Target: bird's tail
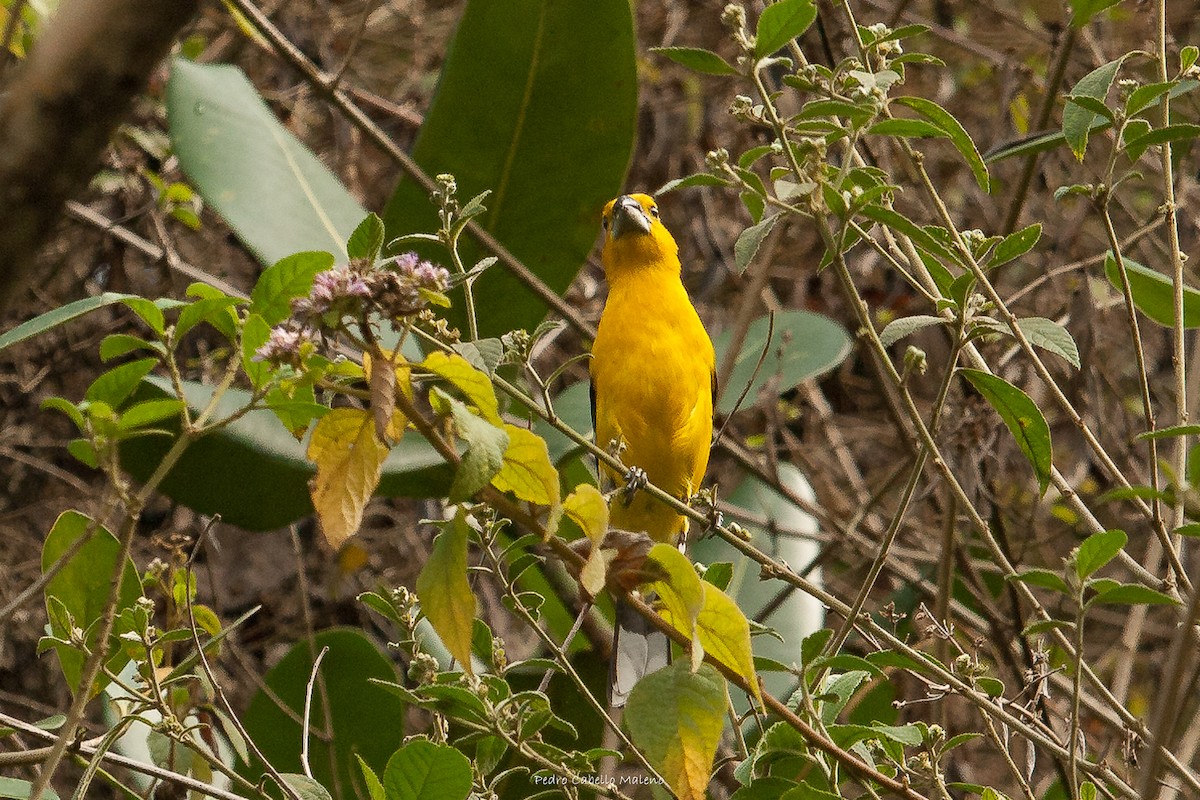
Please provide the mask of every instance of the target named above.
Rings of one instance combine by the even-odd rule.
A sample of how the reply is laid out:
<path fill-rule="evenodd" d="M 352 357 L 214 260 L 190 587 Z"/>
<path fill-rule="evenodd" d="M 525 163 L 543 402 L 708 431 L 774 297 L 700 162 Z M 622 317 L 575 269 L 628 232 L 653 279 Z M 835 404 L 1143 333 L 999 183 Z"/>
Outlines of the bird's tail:
<path fill-rule="evenodd" d="M 670 643 L 668 637 L 624 602 L 617 600 L 615 607 L 616 625 L 614 634 L 613 655 L 610 665 L 609 704 L 613 709 L 623 707 L 634 686 L 644 676 L 670 664 Z"/>

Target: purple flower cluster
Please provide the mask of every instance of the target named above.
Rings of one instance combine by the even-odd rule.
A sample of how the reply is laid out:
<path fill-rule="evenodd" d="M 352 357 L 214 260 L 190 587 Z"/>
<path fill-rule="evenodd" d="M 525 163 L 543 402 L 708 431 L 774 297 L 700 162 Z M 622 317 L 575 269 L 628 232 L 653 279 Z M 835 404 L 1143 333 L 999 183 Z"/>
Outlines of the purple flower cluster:
<path fill-rule="evenodd" d="M 409 252 L 387 260 L 378 265 L 357 261 L 316 274 L 309 295 L 292 300 L 293 319 L 273 328 L 267 342 L 257 349 L 253 360 L 300 366 L 302 346 L 315 341 L 319 330 L 337 328 L 345 316 L 361 318 L 374 312 L 390 320 L 418 314 L 428 306 L 427 293 L 442 293 L 449 286 L 449 272 Z"/>
<path fill-rule="evenodd" d="M 299 368 L 302 357 L 301 351 L 304 345 L 314 342 L 314 334 L 312 330 L 290 321 L 272 328 L 267 341 L 257 349 L 251 361 L 267 362 L 276 366 L 286 364 Z"/>
<path fill-rule="evenodd" d="M 349 313 L 357 308 L 363 300 L 372 297 L 372 290 L 368 283 L 368 277 L 353 267 L 341 267 L 318 273 L 315 277 L 308 297 L 294 299 L 291 306 L 296 317 L 322 317 L 331 312 Z"/>
<path fill-rule="evenodd" d="M 423 292 L 441 293 L 447 288 L 450 278 L 448 271 L 427 261 L 421 261 L 415 253 L 409 252 L 384 262 L 379 269 L 371 274 L 373 299 L 385 317 L 394 318 L 415 315 L 429 304 Z"/>

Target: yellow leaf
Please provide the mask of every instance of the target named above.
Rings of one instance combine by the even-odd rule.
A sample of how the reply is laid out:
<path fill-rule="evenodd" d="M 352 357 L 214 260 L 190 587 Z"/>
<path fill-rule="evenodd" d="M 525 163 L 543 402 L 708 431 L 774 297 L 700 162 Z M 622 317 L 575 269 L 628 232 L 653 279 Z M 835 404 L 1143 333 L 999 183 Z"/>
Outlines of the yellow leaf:
<path fill-rule="evenodd" d="M 650 584 L 649 588 L 654 591 L 658 598 L 661 616 L 692 641 L 692 660 L 694 669 L 703 658 L 703 648 L 697 636 L 696 623 L 704 603 L 704 585 L 692 564 L 674 545 L 660 543 L 651 548 L 646 560 L 656 563 L 661 570 L 663 577 Z"/>
<path fill-rule="evenodd" d="M 433 351 L 420 366 L 448 381 L 461 391 L 466 398 L 478 409 L 480 416 L 497 426 L 501 424 L 499 406 L 491 380 L 485 373 L 477 369 L 461 356 L 440 351 Z"/>
<path fill-rule="evenodd" d="M 390 449 L 376 439 L 372 415 L 363 409 L 337 408 L 322 416 L 315 425 L 306 455 L 317 465 L 317 474 L 310 484 L 312 499 L 323 532 L 330 547 L 336 550 L 359 529 L 365 506 L 378 484 L 384 462 Z"/>
<path fill-rule="evenodd" d="M 476 610 L 476 600 L 470 587 L 467 574 L 467 545 L 468 527 L 461 507 L 454 519 L 446 524 L 435 540 L 432 553 L 417 579 L 416 590 L 422 611 L 448 650 L 468 674 L 472 674 L 471 646 Z"/>
<path fill-rule="evenodd" d="M 711 583 L 701 581 L 704 591 L 703 605 L 696 622 L 697 636 L 705 651 L 746 679 L 754 696 L 761 705 L 762 697 L 753 661 L 749 623 L 743 612 L 731 598 Z"/>
<path fill-rule="evenodd" d="M 680 661 L 643 677 L 632 689 L 625 709 L 624 720 L 636 744 L 681 800 L 702 800 L 706 798 L 713 761 L 724 726 L 724 713 L 727 702 L 726 684 L 721 675 L 710 665 L 704 664 L 693 673 L 686 662 Z"/>
<path fill-rule="evenodd" d="M 609 511 L 607 502 L 602 494 L 596 487 L 585 483 L 576 487 L 563 503 L 563 512 L 581 528 L 593 545 L 586 562 L 580 572 L 580 583 L 592 598 L 596 597 L 604 587 L 606 578 L 606 563 L 600 547 L 608 528 Z"/>
<path fill-rule="evenodd" d="M 550 459 L 545 440 L 530 430 L 506 423 L 504 429 L 508 436 L 508 444 L 503 457 L 503 464 L 500 470 L 492 479 L 492 484 L 502 491 L 511 492 L 520 499 L 550 507 L 550 516 L 546 525 L 546 537 L 553 535 L 557 529 L 562 512 L 559 476 Z"/>
<path fill-rule="evenodd" d="M 648 558 L 660 566 L 664 576 L 650 585 L 658 596 L 663 618 L 692 641 L 692 661 L 694 670 L 706 653 L 744 677 L 752 688 L 755 697 L 762 701 L 752 657 L 749 623 L 744 614 L 731 598 L 714 585 L 701 579 L 688 559 L 673 546 L 661 542 L 651 549 Z"/>

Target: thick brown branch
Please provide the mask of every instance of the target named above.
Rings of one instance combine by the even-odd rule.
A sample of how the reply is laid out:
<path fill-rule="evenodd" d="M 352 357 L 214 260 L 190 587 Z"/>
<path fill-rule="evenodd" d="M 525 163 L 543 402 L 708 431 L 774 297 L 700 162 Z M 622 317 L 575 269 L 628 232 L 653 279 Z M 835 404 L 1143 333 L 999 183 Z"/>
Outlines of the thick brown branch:
<path fill-rule="evenodd" d="M 151 71 L 167 52 L 176 35 L 198 9 L 198 0 L 80 0 L 62 4 L 29 58 L 0 97 L 0 220 L 0 308 L 9 305 L 29 280 L 33 254 L 52 229 L 67 199 L 84 187 L 97 166 L 98 157 L 136 95 L 145 85 Z"/>

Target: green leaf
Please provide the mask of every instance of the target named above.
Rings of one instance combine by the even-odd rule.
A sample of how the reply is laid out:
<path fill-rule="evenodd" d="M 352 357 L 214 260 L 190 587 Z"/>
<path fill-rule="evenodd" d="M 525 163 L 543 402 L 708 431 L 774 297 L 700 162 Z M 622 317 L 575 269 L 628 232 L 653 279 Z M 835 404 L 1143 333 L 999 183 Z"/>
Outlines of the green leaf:
<path fill-rule="evenodd" d="M 17 326 L 0 336 L 0 351 L 66 323 L 100 308 L 131 299 L 141 299 L 133 295 L 109 292 L 100 295 L 86 298 L 69 303 L 44 313 Z"/>
<path fill-rule="evenodd" d="M 812 0 L 779 0 L 765 7 L 759 18 L 756 33 L 755 56 L 760 59 L 770 56 L 782 48 L 790 41 L 803 34 L 816 19 L 817 10 Z"/>
<path fill-rule="evenodd" d="M 819 704 L 822 721 L 826 724 L 832 724 L 846 707 L 850 700 L 859 689 L 871 676 L 869 672 L 860 670 L 854 670 L 844 673 L 831 673 L 821 693 L 824 697 Z"/>
<path fill-rule="evenodd" d="M 879 121 L 871 126 L 866 132 L 872 135 L 897 136 L 907 138 L 939 138 L 946 137 L 947 133 L 940 127 L 930 122 L 924 120 L 903 118 L 892 118 Z"/>
<path fill-rule="evenodd" d="M 1200 125 L 1180 123 L 1154 129 L 1125 143 L 1126 149 L 1141 152 L 1150 146 L 1183 140 L 1193 140 L 1200 137 Z"/>
<path fill-rule="evenodd" d="M 203 322 L 208 322 L 231 339 L 233 332 L 232 325 L 228 324 L 231 307 L 237 303 L 237 298 L 221 296 L 200 299 L 182 308 L 175 326 L 175 341 L 178 342 L 196 326 Z"/>
<path fill-rule="evenodd" d="M 414 739 L 396 751 L 389 760 L 383 778 L 388 800 L 465 800 L 471 792 L 473 775 L 471 765 L 466 756 L 451 746 L 438 744 L 422 739 Z"/>
<path fill-rule="evenodd" d="M 509 437 L 504 430 L 471 412 L 466 405 L 435 388 L 434 392 L 448 403 L 457 434 L 464 442 L 467 448 L 458 466 L 449 493 L 449 501 L 461 502 L 470 498 L 490 483 L 503 466 L 503 457 L 508 445 Z"/>
<path fill-rule="evenodd" d="M 1187 523 L 1173 530 L 1173 534 L 1195 538 L 1196 537 L 1200 537 L 1200 523 Z"/>
<path fill-rule="evenodd" d="M 1062 357 L 1078 369 L 1081 365 L 1078 348 L 1071 334 L 1057 322 L 1046 318 L 1031 317 L 1017 320 L 1017 326 L 1028 341 L 1032 344 Z"/>
<path fill-rule="evenodd" d="M 679 659 L 669 666 L 643 677 L 631 691 L 623 717 L 634 742 L 679 797 L 705 798 L 714 756 L 723 729 L 726 692 L 725 681 L 712 666 L 703 663 L 694 674 L 687 659 Z"/>
<path fill-rule="evenodd" d="M 64 398 L 60 397 L 50 397 L 42 402 L 41 407 L 44 410 L 56 410 L 68 416 L 75 425 L 78 430 L 83 431 L 85 427 L 85 419 L 83 414 L 77 406 Z"/>
<path fill-rule="evenodd" d="M 265 361 L 255 361 L 256 351 L 269 340 L 271 333 L 271 328 L 261 315 L 251 312 L 247 316 L 243 329 L 241 341 L 242 351 L 242 366 L 252 386 L 259 389 L 270 380 L 271 368 Z"/>
<path fill-rule="evenodd" d="M 976 680 L 976 685 L 992 698 L 1002 697 L 1004 691 L 1004 686 L 1003 682 L 997 679 L 989 677 L 981 677 Z"/>
<path fill-rule="evenodd" d="M 210 207 L 220 214 L 261 263 L 272 264 L 298 251 L 326 251 L 346 258 L 345 242 L 366 213 L 335 177 L 273 114 L 239 68 L 226 65 L 204 65 L 178 58 L 173 60 L 167 90 L 167 113 L 173 150 L 186 174 Z"/>
<path fill-rule="evenodd" d="M 919 330 L 935 325 L 941 324 L 946 321 L 941 317 L 928 315 L 916 315 L 907 317 L 902 317 L 892 321 L 880 332 L 879 337 L 885 347 L 890 346 L 901 339 Z"/>
<path fill-rule="evenodd" d="M 1131 92 L 1125 106 L 1125 115 L 1127 119 L 1131 119 L 1136 115 L 1142 112 L 1163 95 L 1179 84 L 1174 81 L 1167 81 L 1148 84 L 1138 87 Z"/>
<path fill-rule="evenodd" d="M 359 765 L 368 794 L 369 800 L 387 800 L 386 791 L 382 783 L 374 771 L 356 753 L 356 759 Z"/>
<path fill-rule="evenodd" d="M 873 117 L 875 112 L 872 106 L 858 105 L 837 100 L 813 100 L 804 104 L 796 119 L 801 120 L 835 117 L 845 118 L 853 124 L 860 125 Z"/>
<path fill-rule="evenodd" d="M 147 340 L 126 334 L 110 334 L 102 340 L 99 351 L 101 360 L 106 362 L 127 354 L 136 350 L 149 350 L 162 356 L 166 356 L 166 349 L 161 343 Z"/>
<path fill-rule="evenodd" d="M 657 47 L 651 48 L 651 52 L 658 53 L 687 68 L 700 73 L 714 75 L 739 75 L 738 70 L 729 64 L 719 55 L 711 51 L 700 48 L 688 47 Z"/>
<path fill-rule="evenodd" d="M 360 784 L 358 757 L 377 773 L 381 773 L 403 737 L 404 703 L 373 680 L 395 681 L 396 671 L 385 653 L 360 631 L 348 628 L 334 628 L 316 632 L 311 643 L 306 638 L 296 643 L 264 677 L 266 688 L 255 693 L 242 719 L 248 734 L 271 764 L 281 772 L 301 771 L 301 719 L 315 655 L 327 646 L 328 650 L 320 665 L 321 680 L 315 685 L 311 704 L 310 763 L 314 778 L 322 785 L 348 787 Z M 256 783 L 265 769 L 255 756 L 251 765 L 239 765 L 239 773 Z M 328 741 L 315 732 L 324 730 L 331 731 Z M 325 709 L 329 708 L 330 720 L 326 720 Z M 327 703 L 319 695 L 325 691 Z"/>
<path fill-rule="evenodd" d="M 471 645 L 476 603 L 467 575 L 467 540 L 469 531 L 464 512 L 460 508 L 454 519 L 445 525 L 434 541 L 433 549 L 417 580 L 416 590 L 422 611 L 446 647 L 467 673 L 472 673 Z"/>
<path fill-rule="evenodd" d="M 1038 568 L 1032 568 L 1010 577 L 1010 580 L 1014 580 L 1031 585 L 1052 590 L 1067 595 L 1071 594 L 1069 588 L 1062 576 L 1049 570 Z"/>
<path fill-rule="evenodd" d="M 334 267 L 334 256 L 328 252 L 311 251 L 294 253 L 279 260 L 263 271 L 251 295 L 250 312 L 260 315 L 269 326 L 278 324 L 291 315 L 291 300 L 309 294 L 315 275 Z"/>
<path fill-rule="evenodd" d="M 252 531 L 274 530 L 313 513 L 308 484 L 315 470 L 305 455 L 305 448 L 269 409 L 251 411 L 232 423 L 192 443 L 161 484 L 160 492 L 206 516 L 220 514 L 224 522 Z M 390 450 L 376 495 L 390 497 L 444 497 L 453 473 L 439 453 L 413 431 Z M 178 426 L 171 422 L 172 437 L 141 437 L 121 442 L 121 465 L 137 479 L 145 481 L 159 464 L 178 434 Z M 248 392 L 232 388 L 224 392 L 213 419 L 221 419 L 243 408 L 251 400 Z M 135 400 L 161 399 L 174 396 L 168 380 L 149 376 L 134 395 Z M 185 400 L 194 413 L 208 405 L 213 387 L 184 381 Z M 299 402 L 297 411 L 308 409 L 306 419 L 312 419 L 311 405 Z"/>
<path fill-rule="evenodd" d="M 1102 568 L 1118 554 L 1127 542 L 1128 538 L 1122 530 L 1110 530 L 1093 534 L 1080 544 L 1074 558 L 1076 575 L 1081 579 L 1086 579 Z"/>
<path fill-rule="evenodd" d="M 492 189 L 487 212 L 475 219 L 559 295 L 571 284 L 595 243 L 602 205 L 621 191 L 633 148 L 637 116 L 637 54 L 629 0 L 565 3 L 554 0 L 513 0 L 501 3 L 470 0 L 448 51 L 436 94 L 412 150 L 413 159 L 430 175 L 453 173 L 462 198 Z M 499 265 L 483 274 L 475 283 L 474 297 L 488 299 L 478 305 L 480 337 L 497 336 L 519 327 L 531 331 L 546 314 L 545 303 Z M 413 180 L 402 180 L 383 215 L 390 239 L 408 232 L 438 230 L 437 214 L 426 191 Z M 466 329 L 461 293 L 455 293 L 453 308 L 445 314 L 453 325 Z M 466 240 L 460 244 L 464 263 L 477 263 L 482 252 Z M 442 251 L 429 247 L 429 256 Z"/>
<path fill-rule="evenodd" d="M 1166 594 L 1140 584 L 1122 584 L 1117 587 L 1104 592 L 1095 597 L 1091 602 L 1103 604 L 1136 605 L 1179 605 L 1178 601 Z"/>
<path fill-rule="evenodd" d="M 734 246 L 735 264 L 739 273 L 743 272 L 749 265 L 766 237 L 780 219 L 781 215 L 777 213 L 765 218 L 760 222 L 744 230 L 738 237 Z"/>
<path fill-rule="evenodd" d="M 768 333 L 771 328 L 769 317 L 760 317 L 750 324 L 726 386 L 722 388 L 717 410 L 723 414 L 731 413 L 739 396 L 749 383 L 750 389 L 741 408 L 752 406 L 763 388 L 778 375 L 777 391 L 787 392 L 804 380 L 826 373 L 842 362 L 850 352 L 850 339 L 842 327 L 827 317 L 807 311 L 787 311 L 776 314 L 773 335 L 768 343 Z M 727 355 L 733 332 L 727 330 L 713 339 L 719 365 Z M 756 375 L 754 371 L 765 349 L 766 357 Z"/>
<path fill-rule="evenodd" d="M 1174 293 L 1172 279 L 1125 256 L 1124 262 L 1134 303 L 1147 317 L 1163 326 L 1172 327 L 1174 323 Z M 1200 292 L 1189 286 L 1184 286 L 1183 326 L 1190 329 L 1200 327 Z M 1105 257 L 1105 274 L 1109 281 L 1118 291 L 1123 291 L 1117 263 L 1110 251 Z"/>
<path fill-rule="evenodd" d="M 685 177 L 671 180 L 664 184 L 653 193 L 656 197 L 680 189 L 698 186 L 728 186 L 730 181 L 707 173 L 696 173 Z"/>
<path fill-rule="evenodd" d="M 993 268 L 1005 264 L 1023 255 L 1032 249 L 1041 237 L 1042 229 L 1041 223 L 1035 223 L 1021 230 L 1015 232 L 1007 236 L 997 244 L 987 261 L 987 268 Z"/>
<path fill-rule="evenodd" d="M 159 362 L 154 357 L 135 361 L 110 369 L 98 376 L 86 390 L 85 399 L 92 402 L 103 402 L 115 409 L 125 401 L 143 379 Z"/>
<path fill-rule="evenodd" d="M 1104 117 L 1092 110 L 1085 108 L 1076 102 L 1069 102 L 1064 106 L 1062 131 L 1064 137 L 1078 160 L 1082 161 L 1090 132 L 1097 121 L 1104 121 Z M 1122 56 L 1094 70 L 1078 82 L 1069 93 L 1069 99 L 1089 97 L 1103 102 L 1126 56 Z"/>
<path fill-rule="evenodd" d="M 1182 436 L 1189 436 L 1200 435 L 1200 425 L 1196 424 L 1189 424 L 1187 425 L 1179 425 L 1156 429 L 1156 430 L 1138 434 L 1136 438 L 1141 440 L 1171 438 Z"/>
<path fill-rule="evenodd" d="M 1121 0 L 1068 0 L 1072 13 L 1070 23 L 1074 28 L 1082 28 L 1089 24 L 1097 14 L 1118 4 Z"/>
<path fill-rule="evenodd" d="M 317 781 L 302 774 L 294 773 L 281 773 L 280 777 L 289 787 L 295 791 L 300 800 L 332 800 L 329 791 Z"/>
<path fill-rule="evenodd" d="M 940 260 L 951 263 L 957 263 L 959 258 L 945 245 L 928 232 L 894 210 L 875 205 L 868 205 L 861 210 L 862 215 L 876 222 L 887 226 L 912 240 L 916 245 Z"/>
<path fill-rule="evenodd" d="M 347 243 L 347 254 L 352 259 L 363 259 L 373 263 L 378 257 L 382 249 L 385 238 L 385 232 L 382 220 L 372 212 L 365 217 L 351 235 Z"/>
<path fill-rule="evenodd" d="M 1104 103 L 1101 99 L 1087 96 L 1067 95 L 1066 98 L 1067 103 L 1077 105 L 1086 110 L 1103 117 L 1111 123 L 1115 122 L 1116 117 L 1115 112 Z"/>
<path fill-rule="evenodd" d="M 733 564 L 729 562 L 720 562 L 708 565 L 703 575 L 703 580 L 712 584 L 723 591 L 727 589 L 733 576 Z"/>
<path fill-rule="evenodd" d="M 912 109 L 943 130 L 970 167 L 979 187 L 986 192 L 991 192 L 990 176 L 986 165 L 973 140 L 957 118 L 933 101 L 919 97 L 900 97 L 895 101 Z"/>
<path fill-rule="evenodd" d="M 978 370 L 960 369 L 962 374 L 1000 415 L 1033 468 L 1038 480 L 1040 493 L 1044 494 L 1048 485 L 1052 468 L 1052 452 L 1049 426 L 1034 402 L 1021 390 L 999 377 Z"/>
<path fill-rule="evenodd" d="M 45 586 L 44 593 L 48 608 L 52 603 L 70 614 L 75 626 L 86 631 L 89 648 L 97 647 L 98 625 L 108 600 L 121 551 L 120 542 L 99 523 L 76 511 L 67 511 L 59 516 L 46 538 L 42 551 L 41 566 L 44 574 L 92 527 L 94 533 Z M 122 570 L 116 608 L 118 613 L 133 606 L 143 592 L 135 563 L 126 558 Z M 79 650 L 62 645 L 54 645 L 66 680 L 73 692 L 79 691 L 85 657 Z M 129 660 L 114 631 L 107 645 L 110 655 L 105 664 L 117 674 Z M 56 637 L 67 639 L 70 633 L 61 623 L 61 616 L 50 613 L 50 629 Z M 109 681 L 102 673 L 89 689 L 89 696 L 97 694 Z"/>
<path fill-rule="evenodd" d="M 165 420 L 177 417 L 185 405 L 182 401 L 175 399 L 164 399 L 160 400 L 149 400 L 134 404 L 120 414 L 120 428 L 124 430 L 132 430 Z"/>
<path fill-rule="evenodd" d="M 1193 45 L 1187 45 L 1180 50 L 1180 72 L 1183 73 L 1188 71 L 1192 66 L 1196 64 L 1198 57 L 1200 57 L 1200 48 Z"/>

